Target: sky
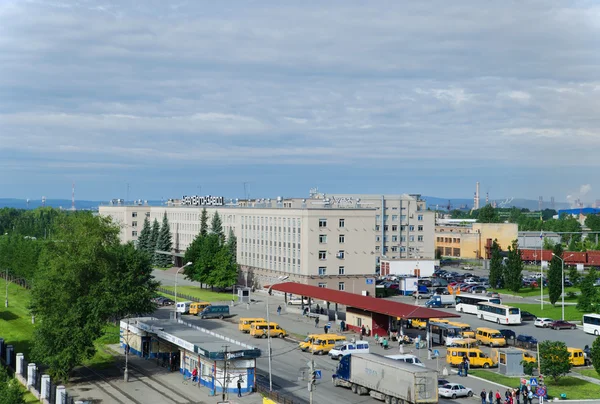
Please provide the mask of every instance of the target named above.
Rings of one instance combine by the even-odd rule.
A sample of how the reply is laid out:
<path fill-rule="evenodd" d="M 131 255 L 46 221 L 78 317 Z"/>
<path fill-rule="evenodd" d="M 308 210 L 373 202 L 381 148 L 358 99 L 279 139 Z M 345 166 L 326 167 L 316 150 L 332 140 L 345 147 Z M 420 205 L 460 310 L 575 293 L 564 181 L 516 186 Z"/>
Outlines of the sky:
<path fill-rule="evenodd" d="M 68 0 L 0 0 L 0 197 L 70 199 L 72 182 L 78 199 L 107 200 L 117 198 L 165 199 L 195 194 L 244 197 L 244 186 L 251 197 L 306 196 L 313 186 L 326 193 L 416 193 L 447 198 L 472 197 L 477 180 L 492 199 L 514 197 L 593 201 L 600 198 L 600 52 L 600 3 L 592 1 L 373 1 L 268 1 Z"/>

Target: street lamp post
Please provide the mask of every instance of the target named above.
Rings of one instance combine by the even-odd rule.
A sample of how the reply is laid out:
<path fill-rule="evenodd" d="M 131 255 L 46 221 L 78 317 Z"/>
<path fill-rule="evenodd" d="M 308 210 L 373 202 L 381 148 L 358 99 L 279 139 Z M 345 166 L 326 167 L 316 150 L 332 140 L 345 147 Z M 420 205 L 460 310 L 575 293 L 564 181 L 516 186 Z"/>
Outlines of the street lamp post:
<path fill-rule="evenodd" d="M 193 262 L 188 262 L 183 266 L 178 269 L 175 276 L 175 289 L 174 287 L 175 301 L 174 306 L 175 312 L 174 317 L 176 320 L 177 316 L 177 280 L 179 272 L 185 268 L 193 264 L 191 263 Z"/>
<path fill-rule="evenodd" d="M 565 293 L 564 286 L 564 259 L 560 257 L 553 253 L 552 254 L 553 256 L 561 260 L 561 271 L 562 291 L 561 295 L 562 303 L 562 321 L 564 321 L 565 317 L 565 306 L 564 297 Z M 565 259 L 573 256 L 573 254 L 572 254 L 565 258 Z M 543 284 L 543 279 L 542 282 Z"/>
<path fill-rule="evenodd" d="M 8 269 L 6 269 L 6 288 L 5 303 L 5 307 L 9 308 L 8 307 L 8 282 L 9 284 L 8 275 Z"/>
<path fill-rule="evenodd" d="M 272 287 L 277 284 L 284 281 L 290 277 L 288 276 L 280 276 L 276 282 L 269 286 L 266 301 L 267 326 L 268 324 L 267 331 L 268 353 L 268 359 L 269 381 L 269 391 L 272 391 L 272 366 L 271 343 L 270 327 L 269 304 L 269 297 L 271 293 Z"/>
<path fill-rule="evenodd" d="M 126 342 L 125 351 L 125 363 L 124 378 L 124 382 L 128 382 L 129 381 L 128 368 L 128 363 L 129 343 L 130 337 L 129 320 L 129 316 L 127 316 L 127 334 L 125 342 Z"/>

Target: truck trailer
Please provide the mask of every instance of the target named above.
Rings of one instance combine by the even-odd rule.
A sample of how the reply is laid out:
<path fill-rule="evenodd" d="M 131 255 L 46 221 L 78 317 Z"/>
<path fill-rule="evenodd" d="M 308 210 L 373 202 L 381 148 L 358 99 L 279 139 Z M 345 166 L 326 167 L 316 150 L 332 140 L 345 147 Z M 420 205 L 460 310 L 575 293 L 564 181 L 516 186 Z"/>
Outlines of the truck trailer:
<path fill-rule="evenodd" d="M 438 403 L 437 371 L 392 359 L 380 355 L 368 353 L 370 354 L 351 354 L 342 357 L 332 380 L 334 385 L 350 388 L 354 394 L 369 395 L 388 404 L 399 404 L 403 403 L 420 404 Z"/>

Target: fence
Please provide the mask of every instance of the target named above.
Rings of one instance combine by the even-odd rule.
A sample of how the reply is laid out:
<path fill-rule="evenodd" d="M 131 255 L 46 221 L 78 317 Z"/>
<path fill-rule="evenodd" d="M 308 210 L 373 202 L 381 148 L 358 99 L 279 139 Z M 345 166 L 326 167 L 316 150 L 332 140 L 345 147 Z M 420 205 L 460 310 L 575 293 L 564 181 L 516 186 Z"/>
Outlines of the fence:
<path fill-rule="evenodd" d="M 53 382 L 48 375 L 43 374 L 44 367 L 41 369 L 33 363 L 29 363 L 21 353 L 16 353 L 12 345 L 8 344 L 0 335 L 0 366 L 5 366 L 14 373 L 16 379 L 30 391 L 37 398 L 42 402 L 56 404 L 57 395 L 60 394 L 59 399 L 61 404 L 74 404 L 75 399 L 67 393 L 64 386 L 60 386 Z"/>
<path fill-rule="evenodd" d="M 306 404 L 307 401 L 279 392 L 275 391 L 269 391 L 269 387 L 265 385 L 257 383 L 257 392 L 266 397 L 273 400 L 280 404 Z"/>
<path fill-rule="evenodd" d="M 5 272 L 0 272 L 0 279 L 7 280 L 8 278 L 8 281 L 15 284 L 27 289 L 30 289 L 30 285 L 28 283 L 25 279 L 14 276 Z"/>

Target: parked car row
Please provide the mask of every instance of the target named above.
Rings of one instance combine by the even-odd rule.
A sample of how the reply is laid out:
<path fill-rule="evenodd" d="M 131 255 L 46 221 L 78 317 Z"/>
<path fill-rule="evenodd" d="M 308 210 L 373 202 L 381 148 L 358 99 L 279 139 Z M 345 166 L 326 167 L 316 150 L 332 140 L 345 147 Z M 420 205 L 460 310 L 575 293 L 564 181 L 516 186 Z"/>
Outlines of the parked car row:
<path fill-rule="evenodd" d="M 169 306 L 174 304 L 174 302 L 172 299 L 162 296 L 157 296 L 153 298 L 150 300 L 154 303 L 155 303 L 160 306 Z"/>

